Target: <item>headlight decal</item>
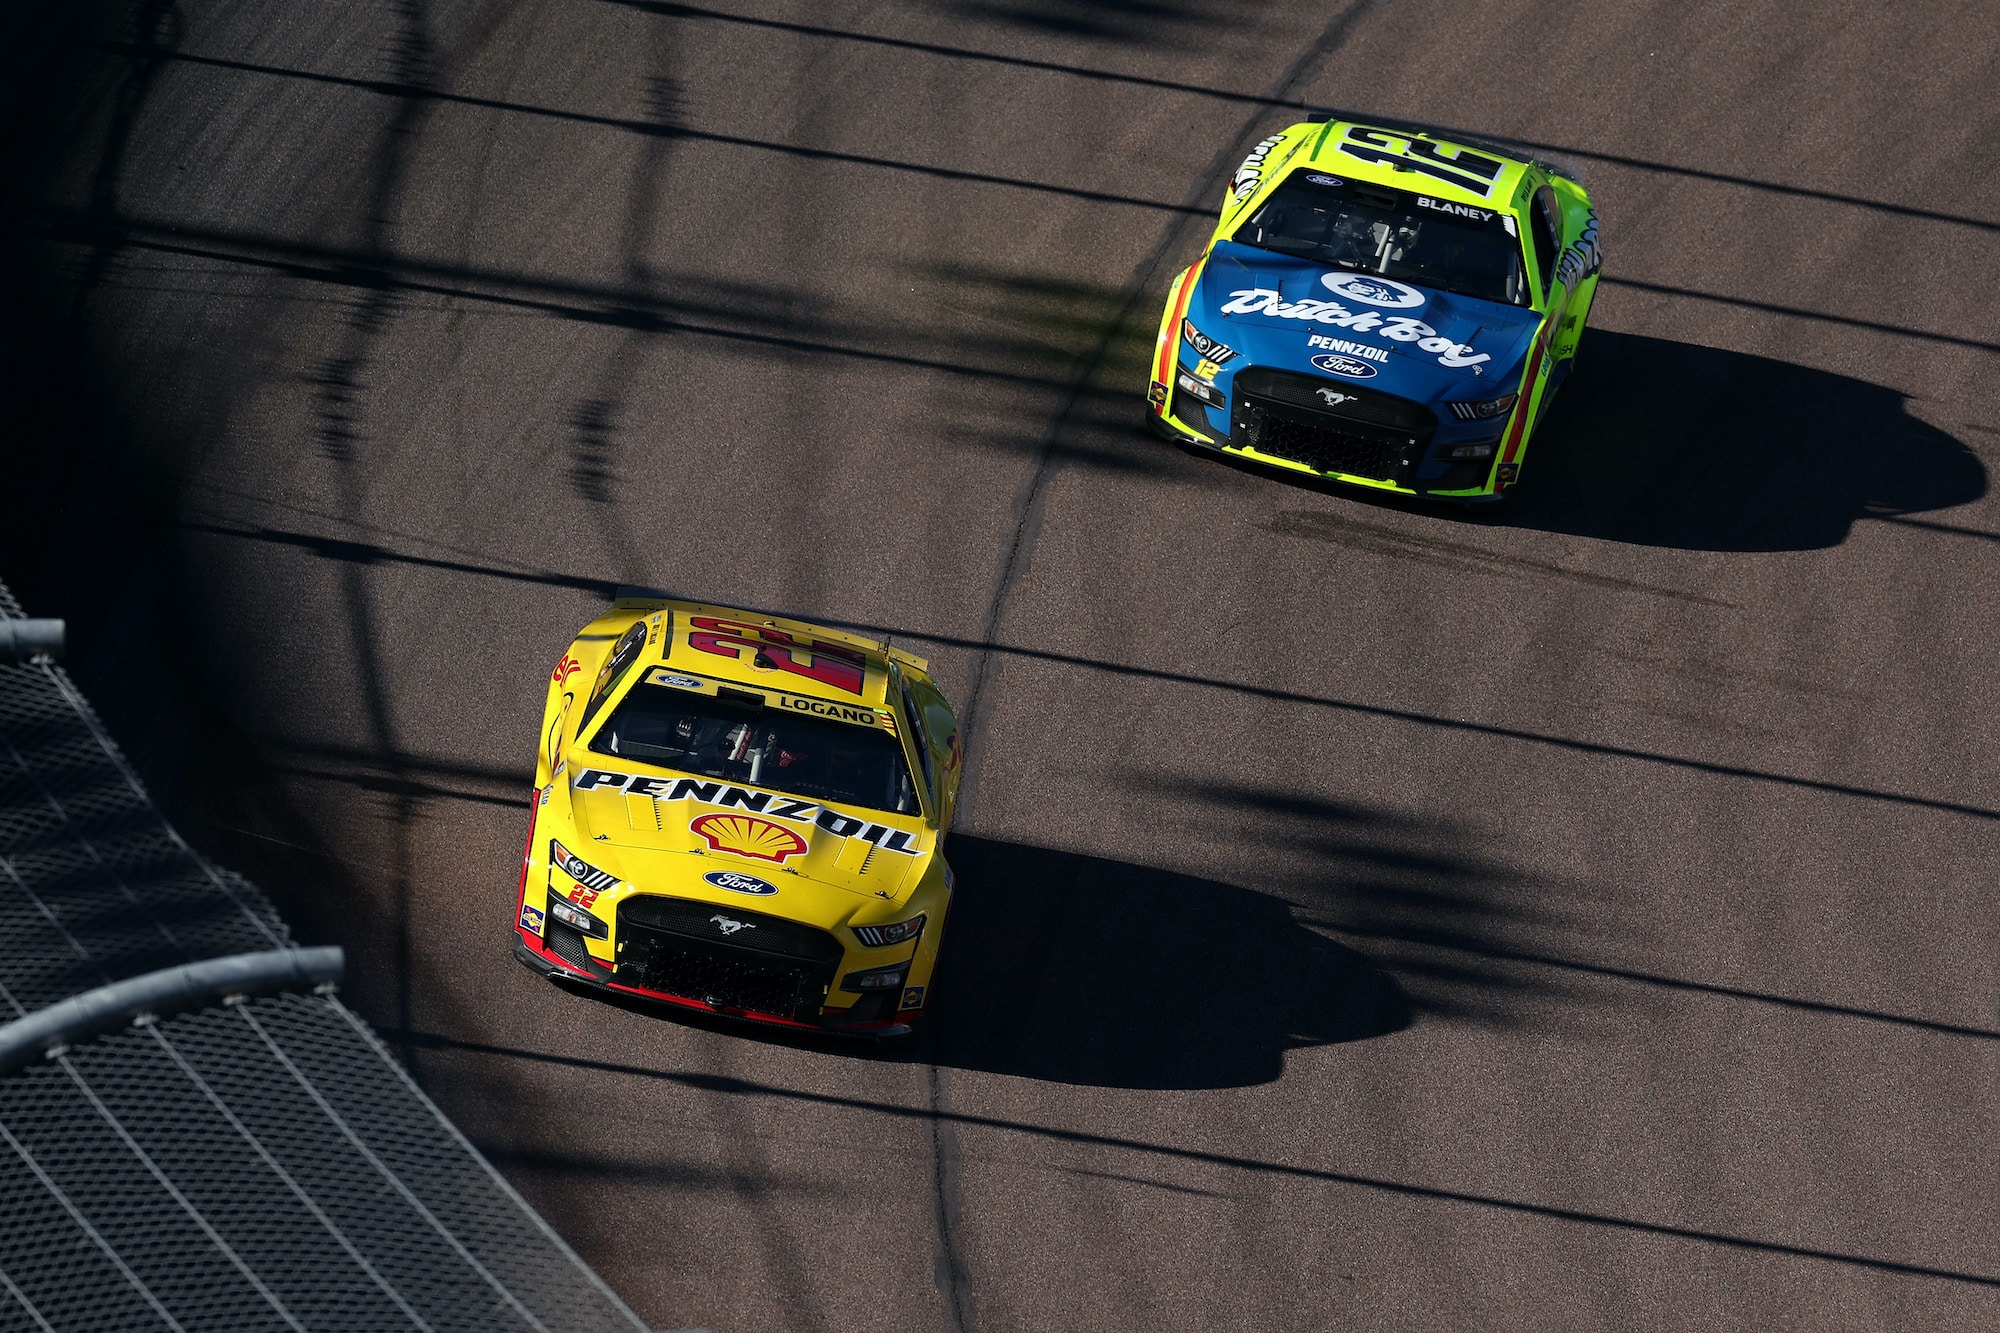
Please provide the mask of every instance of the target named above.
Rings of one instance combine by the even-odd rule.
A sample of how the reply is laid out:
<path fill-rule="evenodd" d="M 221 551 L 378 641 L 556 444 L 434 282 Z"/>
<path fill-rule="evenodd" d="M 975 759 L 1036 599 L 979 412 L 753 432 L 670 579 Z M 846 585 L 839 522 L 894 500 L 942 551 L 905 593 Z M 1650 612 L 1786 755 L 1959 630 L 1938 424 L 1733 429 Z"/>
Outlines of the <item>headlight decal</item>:
<path fill-rule="evenodd" d="M 917 938 L 923 930 L 926 920 L 926 914 L 919 915 L 903 922 L 884 925 L 854 926 L 854 933 L 867 947 L 884 947 L 905 942 Z"/>
<path fill-rule="evenodd" d="M 618 883 L 618 877 L 596 868 L 575 855 L 555 839 L 550 839 L 550 863 L 572 878 L 582 887 L 594 894 L 603 892 Z"/>
<path fill-rule="evenodd" d="M 1201 358 L 1222 365 L 1237 356 L 1236 350 L 1200 332 L 1190 320 L 1183 318 L 1181 325 L 1181 336 Z"/>
<path fill-rule="evenodd" d="M 1512 409 L 1517 400 L 1517 395 L 1511 393 L 1497 398 L 1479 401 L 1453 401 L 1448 404 L 1454 416 L 1465 421 L 1485 420 L 1500 416 Z"/>

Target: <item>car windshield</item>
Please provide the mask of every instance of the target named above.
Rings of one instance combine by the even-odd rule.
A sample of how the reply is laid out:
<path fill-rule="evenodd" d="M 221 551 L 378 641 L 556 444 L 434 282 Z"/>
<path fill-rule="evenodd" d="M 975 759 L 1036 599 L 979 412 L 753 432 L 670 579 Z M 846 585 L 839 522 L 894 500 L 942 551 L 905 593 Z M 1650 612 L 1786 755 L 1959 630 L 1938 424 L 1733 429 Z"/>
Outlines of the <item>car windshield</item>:
<path fill-rule="evenodd" d="M 717 696 L 643 680 L 634 687 L 588 744 L 592 751 L 705 777 L 723 779 L 813 800 L 852 805 L 899 814 L 921 813 L 898 738 L 886 727 L 865 726 L 769 706 L 749 694 Z"/>
<path fill-rule="evenodd" d="M 1317 171 L 1295 171 L 1232 237 L 1238 242 L 1310 259 L 1314 262 L 1372 274 L 1488 301 L 1526 304 L 1526 291 L 1520 246 L 1511 215 L 1368 183 L 1346 181 Z"/>

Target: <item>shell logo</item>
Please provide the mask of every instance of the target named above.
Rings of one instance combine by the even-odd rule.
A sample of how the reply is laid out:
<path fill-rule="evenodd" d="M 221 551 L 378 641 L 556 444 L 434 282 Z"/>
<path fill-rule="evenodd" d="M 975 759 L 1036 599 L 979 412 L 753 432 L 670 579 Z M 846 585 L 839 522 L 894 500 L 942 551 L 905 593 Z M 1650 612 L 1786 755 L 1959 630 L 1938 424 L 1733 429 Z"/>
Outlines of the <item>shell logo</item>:
<path fill-rule="evenodd" d="M 780 864 L 790 857 L 805 852 L 808 847 L 806 840 L 793 830 L 768 820 L 748 815 L 710 812 L 697 817 L 689 823 L 689 829 L 703 838 L 711 849 Z"/>

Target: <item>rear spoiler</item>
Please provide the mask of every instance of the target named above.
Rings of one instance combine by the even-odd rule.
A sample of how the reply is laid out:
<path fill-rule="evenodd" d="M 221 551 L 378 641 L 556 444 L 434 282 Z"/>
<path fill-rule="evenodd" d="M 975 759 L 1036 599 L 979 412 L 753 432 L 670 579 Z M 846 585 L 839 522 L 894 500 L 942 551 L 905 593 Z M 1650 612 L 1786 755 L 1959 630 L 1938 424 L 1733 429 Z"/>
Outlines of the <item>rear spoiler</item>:
<path fill-rule="evenodd" d="M 747 614 L 763 619 L 783 620 L 811 630 L 825 638 L 867 651 L 881 652 L 895 662 L 928 673 L 929 667 L 927 660 L 873 637 L 833 624 L 808 621 L 786 613 L 773 613 L 749 607 L 727 608 L 705 608 L 735 614 Z M 620 611 L 651 611 L 665 608 L 675 598 L 661 590 L 636 586 L 618 586 L 614 600 L 614 609 Z"/>
<path fill-rule="evenodd" d="M 633 586 L 618 586 L 614 598 L 614 607 L 618 610 L 655 610 L 663 608 L 672 600 L 670 595 L 660 590 Z"/>

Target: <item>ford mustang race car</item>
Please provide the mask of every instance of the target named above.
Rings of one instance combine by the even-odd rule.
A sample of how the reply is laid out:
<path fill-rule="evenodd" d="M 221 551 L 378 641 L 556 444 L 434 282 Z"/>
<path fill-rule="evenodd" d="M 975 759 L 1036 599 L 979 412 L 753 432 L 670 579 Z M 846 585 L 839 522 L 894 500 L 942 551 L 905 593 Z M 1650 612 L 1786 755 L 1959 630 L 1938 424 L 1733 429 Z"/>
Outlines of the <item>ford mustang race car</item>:
<path fill-rule="evenodd" d="M 753 613 L 623 594 L 612 609 L 580 632 L 551 674 L 543 718 L 526 850 L 514 915 L 513 952 L 537 973 L 620 993 L 771 1024 L 880 1037 L 903 1035 L 924 1012 L 953 883 L 940 847 L 952 815 L 963 762 L 953 712 L 917 657 L 856 635 Z"/>
<path fill-rule="evenodd" d="M 1217 229 L 1205 253 L 1172 283 L 1158 336 L 1148 396 L 1155 430 L 1182 443 L 1375 488 L 1474 502 L 1497 500 L 1519 480 L 1529 437 L 1570 370 L 1595 291 L 1600 262 L 1595 211 L 1582 185 L 1548 164 L 1488 148 L 1451 142 L 1418 129 L 1323 119 L 1300 123 L 1257 144 L 1231 182 Z"/>

